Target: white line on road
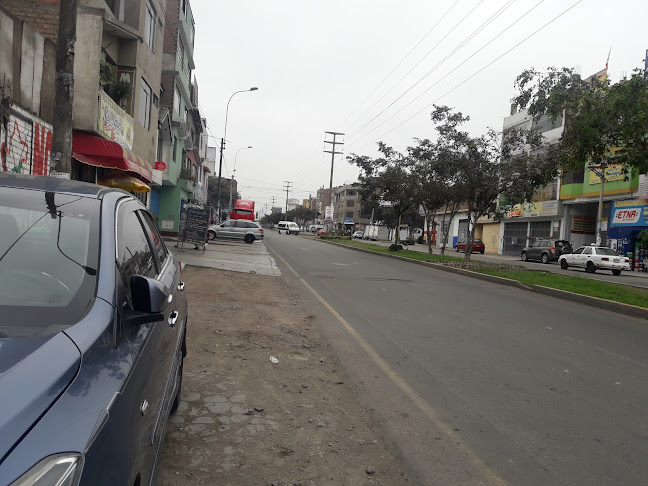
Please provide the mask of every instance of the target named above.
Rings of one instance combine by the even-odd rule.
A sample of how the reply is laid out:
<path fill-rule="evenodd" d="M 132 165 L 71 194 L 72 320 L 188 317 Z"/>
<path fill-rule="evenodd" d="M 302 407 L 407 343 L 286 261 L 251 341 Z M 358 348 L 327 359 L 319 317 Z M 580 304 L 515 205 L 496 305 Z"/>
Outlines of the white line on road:
<path fill-rule="evenodd" d="M 508 484 L 483 462 L 451 427 L 442 420 L 431 406 L 380 356 L 378 352 L 361 337 L 350 324 L 295 271 L 284 258 L 275 253 L 276 255 L 286 266 L 303 284 L 311 293 L 340 323 L 353 338 L 367 353 L 376 364 L 389 378 L 394 384 L 400 388 L 403 392 L 440 432 L 457 443 L 455 447 L 465 454 L 488 482 L 494 485 L 503 486 Z"/>

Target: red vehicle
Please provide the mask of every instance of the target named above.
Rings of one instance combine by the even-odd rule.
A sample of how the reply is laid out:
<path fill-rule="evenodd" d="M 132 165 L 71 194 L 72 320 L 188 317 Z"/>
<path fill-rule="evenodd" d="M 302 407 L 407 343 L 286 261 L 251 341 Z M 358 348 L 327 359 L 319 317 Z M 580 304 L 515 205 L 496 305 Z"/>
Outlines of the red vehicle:
<path fill-rule="evenodd" d="M 484 254 L 485 250 L 485 246 L 483 242 L 479 239 L 474 239 L 472 250 L 473 253 L 478 252 L 482 254 Z M 466 251 L 467 242 L 458 242 L 455 248 L 457 252 L 462 251 Z"/>
<path fill-rule="evenodd" d="M 254 221 L 255 217 L 255 213 L 254 211 L 255 205 L 254 201 L 248 200 L 237 199 L 232 210 L 230 215 L 230 219 L 235 220 L 243 219 L 246 220 Z"/>
<path fill-rule="evenodd" d="M 321 236 L 327 234 L 327 232 L 326 228 L 322 228 L 318 230 L 317 231 L 317 236 Z"/>

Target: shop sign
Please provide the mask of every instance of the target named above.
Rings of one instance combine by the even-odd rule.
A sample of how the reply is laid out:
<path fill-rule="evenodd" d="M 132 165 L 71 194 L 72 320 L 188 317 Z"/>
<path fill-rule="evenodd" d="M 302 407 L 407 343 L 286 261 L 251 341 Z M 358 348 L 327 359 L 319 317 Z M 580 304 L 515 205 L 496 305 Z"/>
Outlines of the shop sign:
<path fill-rule="evenodd" d="M 111 99 L 103 90 L 99 90 L 100 94 L 98 124 L 97 131 L 106 138 L 117 143 L 128 150 L 132 150 L 134 133 L 134 120 Z"/>
<path fill-rule="evenodd" d="M 344 218 L 344 224 L 354 224 L 354 219 L 352 218 Z"/>
<path fill-rule="evenodd" d="M 165 170 L 167 166 L 166 165 L 163 161 L 156 161 L 155 164 L 155 169 L 159 171 L 163 171 Z"/>
<path fill-rule="evenodd" d="M 616 165 L 611 165 L 605 168 L 605 182 L 623 181 L 624 177 L 623 168 L 621 164 L 614 164 Z M 601 184 L 600 176 L 600 172 L 595 170 L 590 169 L 589 180 L 589 185 Z"/>
<path fill-rule="evenodd" d="M 554 216 L 558 214 L 559 201 L 546 201 L 542 202 L 538 202 L 518 204 L 511 207 L 507 214 L 508 218 L 520 217 Z"/>
<path fill-rule="evenodd" d="M 571 233 L 592 235 L 595 234 L 596 223 L 594 217 L 581 215 L 572 215 L 572 226 Z"/>
<path fill-rule="evenodd" d="M 614 227 L 623 226 L 648 226 L 648 202 L 634 199 L 636 200 L 620 201 L 614 201 L 612 209 L 612 221 L 610 226 Z"/>
<path fill-rule="evenodd" d="M 638 194 L 639 198 L 644 199 L 648 199 L 648 175 L 640 175 L 639 178 Z"/>

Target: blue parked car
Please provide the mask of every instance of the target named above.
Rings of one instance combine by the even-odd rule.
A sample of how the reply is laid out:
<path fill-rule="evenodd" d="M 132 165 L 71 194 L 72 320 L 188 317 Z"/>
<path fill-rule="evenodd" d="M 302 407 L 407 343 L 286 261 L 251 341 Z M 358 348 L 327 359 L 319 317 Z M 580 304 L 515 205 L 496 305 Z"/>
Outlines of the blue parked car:
<path fill-rule="evenodd" d="M 48 177 L 0 173 L 0 486 L 154 485 L 168 417 L 178 404 L 186 345 L 187 304 L 179 264 L 166 248 L 151 214 L 134 196 L 118 189 Z"/>

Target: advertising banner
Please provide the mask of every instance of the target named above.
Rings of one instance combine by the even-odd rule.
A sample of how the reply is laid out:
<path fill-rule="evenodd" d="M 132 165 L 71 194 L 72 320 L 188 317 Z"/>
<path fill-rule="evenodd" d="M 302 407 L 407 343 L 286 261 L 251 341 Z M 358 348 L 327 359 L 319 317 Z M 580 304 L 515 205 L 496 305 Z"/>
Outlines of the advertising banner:
<path fill-rule="evenodd" d="M 333 206 L 326 206 L 325 213 L 325 220 L 330 221 L 334 220 L 333 219 L 333 215 L 334 211 L 333 210 Z"/>
<path fill-rule="evenodd" d="M 614 201 L 612 208 L 612 220 L 610 226 L 612 227 L 629 226 L 644 226 L 648 227 L 648 201 L 635 199 L 636 200 L 618 201 Z"/>
<path fill-rule="evenodd" d="M 622 165 L 617 164 L 615 165 L 611 165 L 605 168 L 605 182 L 620 181 L 624 179 L 624 175 L 622 169 Z M 589 180 L 589 185 L 600 184 L 600 172 L 595 171 L 590 169 Z"/>
<path fill-rule="evenodd" d="M 522 217 L 553 216 L 558 215 L 559 201 L 545 201 L 543 202 L 539 202 L 519 204 L 512 206 L 507 213 L 507 218 Z"/>
<path fill-rule="evenodd" d="M 134 133 L 134 120 L 113 101 L 103 90 L 99 90 L 100 94 L 99 107 L 99 111 L 97 131 L 105 137 L 117 143 L 128 150 L 132 150 Z"/>
<path fill-rule="evenodd" d="M 344 220 L 344 224 L 354 224 L 354 219 L 352 218 L 346 218 L 345 216 Z"/>

